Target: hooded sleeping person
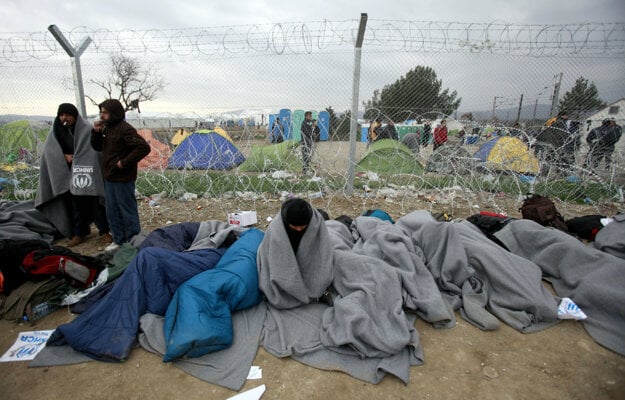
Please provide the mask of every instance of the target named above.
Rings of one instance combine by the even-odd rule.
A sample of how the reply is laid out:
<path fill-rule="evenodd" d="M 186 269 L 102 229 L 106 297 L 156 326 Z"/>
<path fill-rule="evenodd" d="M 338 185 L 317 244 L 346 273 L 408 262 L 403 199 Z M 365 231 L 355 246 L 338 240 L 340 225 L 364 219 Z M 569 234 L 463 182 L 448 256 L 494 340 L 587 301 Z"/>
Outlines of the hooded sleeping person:
<path fill-rule="evenodd" d="M 280 309 L 288 309 L 316 302 L 322 296 L 333 280 L 333 247 L 323 216 L 303 199 L 295 198 L 284 201 L 280 211 L 271 222 L 258 250 L 257 261 L 259 280 L 259 287 L 271 305 Z"/>

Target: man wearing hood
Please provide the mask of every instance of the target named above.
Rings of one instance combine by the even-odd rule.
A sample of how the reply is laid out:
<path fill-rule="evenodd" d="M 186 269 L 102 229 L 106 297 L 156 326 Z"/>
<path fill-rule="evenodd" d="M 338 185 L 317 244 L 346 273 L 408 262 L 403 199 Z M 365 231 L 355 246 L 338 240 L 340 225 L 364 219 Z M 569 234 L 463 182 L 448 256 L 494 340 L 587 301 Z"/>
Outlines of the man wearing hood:
<path fill-rule="evenodd" d="M 121 103 L 115 99 L 109 99 L 100 104 L 100 121 L 95 121 L 91 133 L 91 146 L 97 151 L 102 152 L 103 158 L 102 168 L 105 182 L 106 210 L 113 237 L 113 243 L 105 249 L 109 251 L 115 250 L 122 244 L 127 242 L 141 230 L 137 204 L 135 196 L 135 182 L 137 178 L 138 165 L 139 161 L 148 155 L 151 149 L 149 144 L 137 133 L 136 129 L 125 121 L 125 111 Z"/>
<path fill-rule="evenodd" d="M 90 232 L 90 224 L 95 221 L 103 242 L 111 242 L 107 220 L 102 203 L 104 198 L 104 186 L 100 164 L 101 156 L 90 147 L 90 124 L 80 116 L 76 107 L 68 102 L 59 105 L 56 118 L 44 145 L 40 162 L 40 173 L 35 206 L 55 227 L 62 235 L 70 239 L 66 246 L 72 247 L 81 243 Z"/>

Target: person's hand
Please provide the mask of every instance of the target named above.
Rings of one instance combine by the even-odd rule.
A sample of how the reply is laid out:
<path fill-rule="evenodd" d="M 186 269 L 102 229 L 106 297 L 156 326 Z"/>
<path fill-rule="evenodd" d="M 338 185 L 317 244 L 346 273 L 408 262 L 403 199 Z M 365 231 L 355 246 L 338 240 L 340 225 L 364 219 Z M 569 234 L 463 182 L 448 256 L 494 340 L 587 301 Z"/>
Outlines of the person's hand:
<path fill-rule="evenodd" d="M 68 164 L 71 164 L 73 161 L 73 155 L 71 154 L 64 154 L 65 159 Z"/>
<path fill-rule="evenodd" d="M 94 120 L 93 129 L 97 132 L 101 132 L 103 127 L 103 122 L 100 120 L 96 120 L 95 122 Z"/>
<path fill-rule="evenodd" d="M 117 168 L 122 169 L 122 165 L 121 161 L 118 161 L 116 164 Z"/>

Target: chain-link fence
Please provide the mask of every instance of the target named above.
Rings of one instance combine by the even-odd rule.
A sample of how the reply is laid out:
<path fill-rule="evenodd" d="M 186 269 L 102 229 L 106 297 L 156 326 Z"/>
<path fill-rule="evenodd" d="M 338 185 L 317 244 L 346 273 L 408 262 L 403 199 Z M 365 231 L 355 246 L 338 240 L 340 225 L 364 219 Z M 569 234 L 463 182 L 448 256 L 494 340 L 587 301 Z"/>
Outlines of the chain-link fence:
<path fill-rule="evenodd" d="M 98 102 L 110 96 L 121 97 L 118 87 L 123 70 L 111 71 L 113 61 L 128 61 L 134 68 L 122 97 L 128 107 L 127 118 L 150 142 L 154 152 L 142 165 L 137 187 L 142 195 L 273 198 L 287 193 L 331 199 L 347 194 L 364 197 L 391 197 L 397 201 L 418 197 L 473 205 L 476 197 L 506 213 L 510 207 L 495 203 L 498 197 L 519 198 L 529 192 L 546 194 L 570 203 L 623 201 L 622 187 L 625 183 L 625 139 L 619 137 L 625 114 L 625 24 L 526 25 L 449 23 L 432 21 L 368 20 L 361 52 L 353 49 L 360 21 L 321 21 L 176 30 L 112 31 L 79 27 L 62 33 L 75 46 L 88 37 L 91 41 L 80 58 L 88 119 L 96 118 Z M 71 60 L 50 32 L 0 33 L 0 120 L 0 151 L 3 198 L 33 198 L 37 187 L 39 150 L 50 129 L 58 103 L 76 102 Z M 357 115 L 352 115 L 353 88 L 358 86 Z M 308 127 L 305 111 L 310 111 L 317 127 Z M 361 54 L 359 74 L 355 73 L 356 54 Z M 308 161 L 308 133 L 313 138 Z M 350 145 L 350 133 L 356 137 L 355 145 Z M 126 90 L 134 85 L 144 92 Z"/>

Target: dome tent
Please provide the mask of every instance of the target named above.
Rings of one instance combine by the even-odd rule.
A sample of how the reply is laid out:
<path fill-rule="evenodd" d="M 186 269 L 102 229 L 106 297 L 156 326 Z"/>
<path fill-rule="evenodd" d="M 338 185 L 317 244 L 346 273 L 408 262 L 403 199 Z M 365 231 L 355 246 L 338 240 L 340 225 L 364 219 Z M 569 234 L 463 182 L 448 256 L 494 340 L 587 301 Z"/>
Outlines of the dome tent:
<path fill-rule="evenodd" d="M 222 134 L 209 130 L 202 130 L 195 132 L 182 141 L 176 148 L 169 159 L 168 168 L 201 169 L 207 169 L 222 170 L 234 168 L 246 160 L 245 158 L 235 145 Z"/>
<path fill-rule="evenodd" d="M 382 139 L 377 141 L 373 142 L 361 160 L 357 163 L 356 167 L 358 171 L 369 171 L 378 173 L 403 174 L 422 174 L 423 168 L 419 162 L 415 159 L 410 149 L 405 145 L 393 139 Z"/>
<path fill-rule="evenodd" d="M 539 174 L 539 161 L 529 150 L 527 145 L 521 140 L 515 137 L 504 136 L 492 139 L 480 146 L 480 147 L 473 156 L 486 164 L 484 165 L 491 169 L 521 173 Z"/>

